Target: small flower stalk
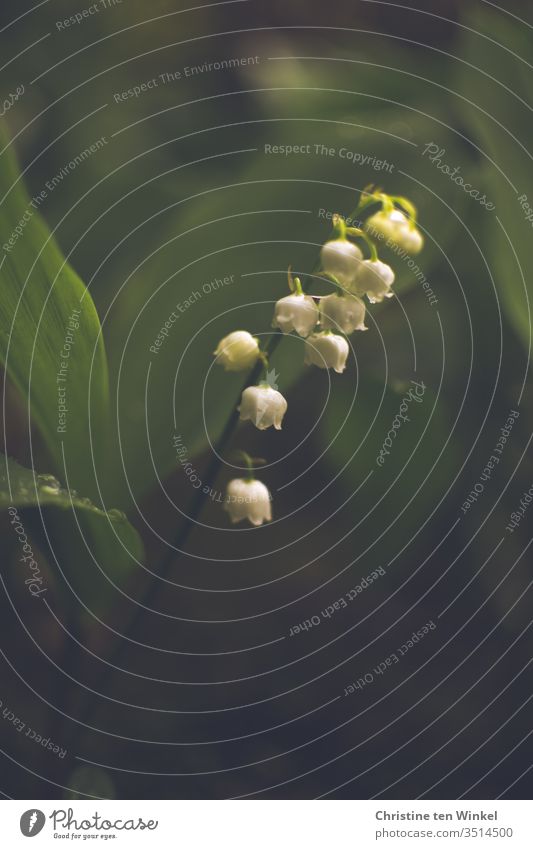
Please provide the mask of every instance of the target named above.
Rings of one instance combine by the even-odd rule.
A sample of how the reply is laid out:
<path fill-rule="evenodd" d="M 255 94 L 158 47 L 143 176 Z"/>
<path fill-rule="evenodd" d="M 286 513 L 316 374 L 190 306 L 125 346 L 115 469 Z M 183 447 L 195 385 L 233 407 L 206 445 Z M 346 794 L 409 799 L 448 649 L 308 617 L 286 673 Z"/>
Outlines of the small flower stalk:
<path fill-rule="evenodd" d="M 412 203 L 406 198 L 387 195 L 380 190 L 369 187 L 361 195 L 352 217 L 360 225 L 348 227 L 340 215 L 333 216 L 334 235 L 323 244 L 320 254 L 320 275 L 335 286 L 335 291 L 324 294 L 310 294 L 308 290 L 316 275 L 312 276 L 305 286 L 288 271 L 289 294 L 276 301 L 271 326 L 285 335 L 294 333 L 303 340 L 305 364 L 343 374 L 346 369 L 350 347 L 346 337 L 356 332 L 368 330 L 365 324 L 366 308 L 364 297 L 371 304 L 378 304 L 393 297 L 394 269 L 379 258 L 378 250 L 383 244 L 394 253 L 418 254 L 424 245 L 423 237 L 417 226 L 417 213 Z M 243 390 L 238 410 L 240 422 L 250 422 L 260 431 L 268 429 L 280 430 L 288 408 L 287 401 L 277 388 L 275 371 L 268 371 L 268 350 L 262 352 L 257 338 L 246 330 L 237 330 L 222 339 L 215 350 L 216 361 L 227 371 L 245 371 L 254 368 L 252 381 Z M 255 478 L 254 466 L 265 461 L 254 460 L 242 451 L 248 470 L 248 476 L 234 479 L 228 483 L 224 507 L 232 524 L 246 520 L 255 527 L 272 520 L 271 496 L 267 487 Z M 266 378 L 257 384 L 259 362 L 264 363 Z"/>

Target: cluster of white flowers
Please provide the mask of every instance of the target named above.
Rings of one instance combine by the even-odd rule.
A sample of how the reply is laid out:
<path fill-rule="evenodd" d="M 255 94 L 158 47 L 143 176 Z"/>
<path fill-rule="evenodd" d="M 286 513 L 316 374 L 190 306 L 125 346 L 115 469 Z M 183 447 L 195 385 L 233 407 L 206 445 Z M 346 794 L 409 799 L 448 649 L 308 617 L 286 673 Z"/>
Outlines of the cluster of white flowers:
<path fill-rule="evenodd" d="M 289 285 L 291 293 L 276 302 L 272 326 L 285 334 L 294 332 L 305 340 L 304 363 L 324 369 L 331 369 L 340 374 L 345 371 L 349 350 L 347 336 L 356 331 L 366 331 L 364 296 L 373 305 L 393 296 L 392 287 L 395 277 L 393 269 L 378 258 L 376 245 L 386 240 L 387 247 L 400 247 L 412 254 L 418 253 L 423 245 L 423 238 L 416 225 L 416 210 L 406 198 L 394 198 L 378 192 L 371 194 L 365 192 L 361 197 L 357 213 L 378 202 L 382 208 L 366 220 L 363 229 L 348 227 L 340 216 L 333 217 L 337 236 L 324 244 L 320 252 L 321 275 L 336 286 L 336 291 L 326 295 L 312 295 L 305 293 L 298 278 L 293 279 L 289 269 Z M 248 465 L 248 477 L 231 480 L 226 491 L 225 507 L 233 523 L 246 519 L 256 526 L 271 520 L 271 500 L 269 490 L 253 476 L 253 460 L 243 453 Z M 265 380 L 244 390 L 238 409 L 241 421 L 251 421 L 260 431 L 272 427 L 279 430 L 288 405 L 268 373 Z M 260 359 L 268 369 L 267 353 L 261 350 L 258 339 L 245 330 L 237 330 L 222 339 L 214 352 L 218 363 L 228 371 L 243 371 L 252 368 Z M 365 259 L 360 246 L 350 239 L 359 239 L 372 255 Z"/>

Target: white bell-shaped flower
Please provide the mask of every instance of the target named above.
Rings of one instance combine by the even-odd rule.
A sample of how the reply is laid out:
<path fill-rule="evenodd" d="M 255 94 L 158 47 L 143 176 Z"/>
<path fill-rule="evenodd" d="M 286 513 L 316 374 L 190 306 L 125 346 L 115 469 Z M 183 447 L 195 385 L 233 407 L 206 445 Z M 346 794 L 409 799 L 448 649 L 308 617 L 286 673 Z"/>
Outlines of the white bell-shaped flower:
<path fill-rule="evenodd" d="M 321 251 L 321 263 L 323 271 L 333 276 L 344 288 L 349 286 L 356 274 L 360 263 L 363 257 L 361 250 L 354 244 L 346 239 L 339 238 L 325 243 Z"/>
<path fill-rule="evenodd" d="M 357 330 L 367 330 L 364 323 L 366 308 L 364 303 L 359 297 L 349 294 L 345 295 L 333 294 L 323 297 L 320 302 L 321 324 L 324 329 L 328 329 L 340 331 L 348 335 Z"/>
<path fill-rule="evenodd" d="M 395 278 L 393 269 L 388 265 L 378 260 L 365 260 L 361 264 L 357 275 L 351 287 L 351 291 L 361 296 L 366 294 L 371 303 L 381 302 L 385 298 L 389 298 L 393 296 L 391 288 Z"/>
<path fill-rule="evenodd" d="M 294 330 L 299 335 L 303 337 L 308 336 L 317 324 L 318 318 L 318 309 L 312 297 L 304 294 L 295 293 L 279 299 L 275 305 L 275 312 L 273 322 L 273 327 L 277 327 L 284 333 L 289 333 Z"/>
<path fill-rule="evenodd" d="M 424 242 L 421 232 L 415 227 L 410 227 L 403 232 L 403 246 L 406 251 L 411 254 L 418 254 L 422 249 Z"/>
<path fill-rule="evenodd" d="M 306 339 L 305 349 L 305 364 L 318 366 L 320 368 L 332 368 L 338 373 L 344 372 L 349 351 L 349 347 L 348 343 L 344 337 L 329 331 L 313 334 Z"/>
<path fill-rule="evenodd" d="M 238 408 L 240 415 L 240 420 L 245 421 L 250 420 L 258 429 L 263 430 L 273 425 L 275 429 L 280 430 L 283 417 L 287 409 L 287 402 L 281 393 L 266 383 L 246 388 L 242 393 L 240 406 Z"/>
<path fill-rule="evenodd" d="M 227 486 L 224 510 L 229 513 L 230 520 L 234 524 L 246 519 L 254 526 L 262 525 L 264 521 L 271 521 L 272 517 L 271 506 L 271 497 L 268 488 L 260 481 L 253 479 L 238 478 L 230 481 Z"/>
<path fill-rule="evenodd" d="M 382 210 L 376 213 L 365 222 L 365 230 L 375 238 L 379 236 L 411 254 L 419 253 L 423 246 L 423 239 L 422 235 L 413 222 L 401 211 L 397 209 L 388 211 Z"/>
<path fill-rule="evenodd" d="M 243 330 L 239 330 L 231 333 L 222 339 L 219 343 L 214 353 L 217 358 L 217 362 L 224 367 L 225 371 L 241 371 L 249 368 L 254 365 L 258 358 L 260 353 L 258 339 L 254 337 L 248 332 Z"/>

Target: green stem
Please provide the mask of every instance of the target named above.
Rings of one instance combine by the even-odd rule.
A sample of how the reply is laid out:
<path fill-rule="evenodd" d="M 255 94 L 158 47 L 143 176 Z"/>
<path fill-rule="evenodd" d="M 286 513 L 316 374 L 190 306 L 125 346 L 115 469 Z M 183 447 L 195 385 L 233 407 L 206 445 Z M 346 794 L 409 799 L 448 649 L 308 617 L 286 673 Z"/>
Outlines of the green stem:
<path fill-rule="evenodd" d="M 374 241 L 363 231 L 363 237 L 370 251 L 371 255 L 371 260 L 374 262 L 378 260 L 378 255 L 376 247 Z"/>
<path fill-rule="evenodd" d="M 346 224 L 344 219 L 339 215 L 337 214 L 333 216 L 333 226 L 336 237 L 341 240 L 346 240 Z"/>
<path fill-rule="evenodd" d="M 417 218 L 417 211 L 415 205 L 406 198 L 402 196 L 391 196 L 391 200 L 396 204 L 400 205 L 405 211 L 411 220 L 416 224 Z"/>
<path fill-rule="evenodd" d="M 259 370 L 260 372 L 262 367 L 263 368 L 268 371 L 269 365 L 269 359 L 268 346 L 266 350 L 260 350 L 259 353 L 258 362 L 260 363 L 261 367 Z M 248 383 L 243 387 L 243 391 L 247 387 Z"/>
<path fill-rule="evenodd" d="M 254 472 L 255 470 L 254 463 L 251 457 L 248 453 L 244 451 L 239 451 L 240 455 L 246 466 L 247 470 L 247 474 L 245 480 L 249 481 L 253 481 L 255 478 Z"/>
<path fill-rule="evenodd" d="M 378 257 L 377 250 L 374 242 L 365 231 L 359 228 L 351 227 L 347 229 L 347 233 L 351 235 L 359 237 L 363 239 L 367 245 L 370 251 L 372 261 L 377 261 Z"/>

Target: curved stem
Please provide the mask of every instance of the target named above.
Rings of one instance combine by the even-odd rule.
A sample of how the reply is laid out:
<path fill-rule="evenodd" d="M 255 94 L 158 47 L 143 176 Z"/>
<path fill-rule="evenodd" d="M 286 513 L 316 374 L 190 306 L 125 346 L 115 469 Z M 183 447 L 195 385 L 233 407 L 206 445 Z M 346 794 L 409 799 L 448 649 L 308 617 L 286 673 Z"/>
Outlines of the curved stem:
<path fill-rule="evenodd" d="M 335 214 L 332 220 L 334 231 L 337 238 L 341 240 L 346 240 L 346 231 L 347 229 L 345 221 L 339 214 Z"/>

